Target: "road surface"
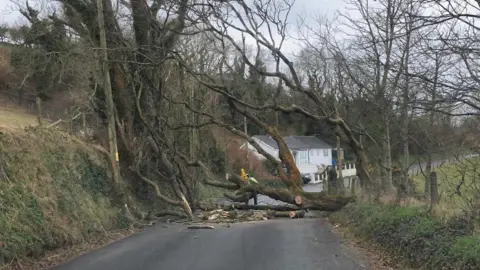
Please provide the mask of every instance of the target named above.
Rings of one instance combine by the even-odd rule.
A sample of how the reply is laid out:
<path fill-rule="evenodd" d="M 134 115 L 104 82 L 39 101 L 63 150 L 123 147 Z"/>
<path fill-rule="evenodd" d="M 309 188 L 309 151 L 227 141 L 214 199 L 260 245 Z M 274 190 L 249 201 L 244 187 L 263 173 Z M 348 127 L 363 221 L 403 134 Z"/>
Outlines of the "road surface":
<path fill-rule="evenodd" d="M 340 270 L 371 269 L 368 265 L 354 252 L 345 247 L 337 236 L 331 232 L 321 219 L 305 219 L 301 220 L 277 219 L 252 223 L 233 224 L 229 227 L 216 226 L 214 230 L 189 230 L 183 225 L 178 224 L 165 228 L 160 225 L 153 227 L 107 246 L 76 258 L 62 265 L 52 268 L 54 270 L 203 270 Z"/>

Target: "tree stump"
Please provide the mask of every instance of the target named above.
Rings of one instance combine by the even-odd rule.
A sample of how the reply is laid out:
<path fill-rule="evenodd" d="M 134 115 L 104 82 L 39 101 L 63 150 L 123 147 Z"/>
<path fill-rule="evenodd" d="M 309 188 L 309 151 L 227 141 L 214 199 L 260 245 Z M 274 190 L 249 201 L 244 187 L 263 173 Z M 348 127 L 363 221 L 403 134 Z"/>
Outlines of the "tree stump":
<path fill-rule="evenodd" d="M 303 218 L 305 215 L 305 211 L 301 210 L 299 211 L 290 211 L 289 213 L 289 217 L 293 219 L 294 218 Z"/>
<path fill-rule="evenodd" d="M 296 195 L 298 196 L 295 196 L 295 202 L 297 205 L 301 205 L 303 201 L 301 196 L 300 195 Z"/>

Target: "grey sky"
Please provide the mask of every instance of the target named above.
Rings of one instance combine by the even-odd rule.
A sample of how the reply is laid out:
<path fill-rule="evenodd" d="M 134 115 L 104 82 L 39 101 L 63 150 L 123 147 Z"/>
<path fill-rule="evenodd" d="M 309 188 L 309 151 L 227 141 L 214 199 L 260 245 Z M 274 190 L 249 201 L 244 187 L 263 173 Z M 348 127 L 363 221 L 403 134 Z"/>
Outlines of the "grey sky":
<path fill-rule="evenodd" d="M 345 12 L 345 4 L 344 0 L 295 0 L 288 18 L 288 30 L 287 37 L 282 46 L 281 49 L 287 56 L 291 57 L 299 51 L 299 41 L 292 37 L 298 37 L 298 22 L 301 20 L 310 27 L 314 28 L 317 23 L 314 19 L 320 16 L 333 17 L 339 11 Z M 27 0 L 0 0 L 0 24 L 5 24 L 13 26 L 24 24 L 28 21 L 18 12 L 19 5 L 24 6 Z M 45 0 L 28 0 L 30 5 L 40 11 L 43 15 L 53 12 L 52 6 L 57 4 L 57 1 Z M 268 69 L 275 69 L 274 61 L 267 56 L 267 65 Z M 236 40 L 242 40 L 241 34 L 228 31 Z M 246 37 L 246 43 L 252 47 L 255 47 L 254 39 Z M 281 36 L 280 35 L 276 34 L 274 37 L 277 47 Z M 263 35 L 268 36 L 267 32 L 262 29 Z M 281 63 L 282 71 L 286 66 Z M 244 0 L 248 2 L 252 2 L 255 0 Z M 280 2 L 292 0 L 277 0 Z M 116 0 L 112 0 L 116 5 Z"/>
<path fill-rule="evenodd" d="M 344 0 L 296 0 L 292 8 L 288 21 L 289 26 L 288 35 L 291 36 L 297 36 L 298 22 L 301 18 L 309 27 L 313 27 L 316 23 L 314 18 L 318 17 L 319 15 L 331 17 L 338 11 L 345 11 L 345 4 Z M 25 5 L 26 0 L 0 0 L 0 24 L 17 25 L 22 24 L 26 22 L 26 20 L 18 11 L 18 4 Z M 287 38 L 282 47 L 283 52 L 289 55 L 298 51 L 298 42 L 291 38 Z M 48 8 L 40 3 L 49 3 L 48 0 L 29 0 L 29 4 L 35 7 L 43 12 L 48 13 Z M 247 44 L 254 45 L 255 43 L 251 37 L 246 39 Z M 237 40 L 241 40 L 241 35 L 237 33 L 231 33 Z M 274 39 L 278 39 L 281 37 L 277 35 Z"/>
<path fill-rule="evenodd" d="M 310 19 L 314 16 L 320 14 L 325 14 L 332 15 L 335 11 L 340 10 L 344 10 L 345 4 L 343 0 L 296 0 L 291 12 L 289 23 L 294 24 L 299 16 L 305 17 L 303 16 L 306 15 L 306 18 Z M 0 23 L 4 24 L 13 25 L 23 22 L 25 22 L 25 20 L 17 10 L 15 3 L 19 3 L 24 4 L 27 0 L 0 0 Z M 36 6 L 36 2 L 37 3 L 41 2 L 41 0 L 30 0 L 29 2 L 32 6 Z"/>

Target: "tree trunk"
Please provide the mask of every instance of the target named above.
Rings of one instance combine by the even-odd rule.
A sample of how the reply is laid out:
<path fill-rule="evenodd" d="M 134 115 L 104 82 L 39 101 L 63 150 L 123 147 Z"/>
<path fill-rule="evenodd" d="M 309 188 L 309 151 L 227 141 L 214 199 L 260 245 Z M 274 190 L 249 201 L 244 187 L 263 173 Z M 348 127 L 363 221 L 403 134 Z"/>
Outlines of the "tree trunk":
<path fill-rule="evenodd" d="M 397 189 L 403 189 L 399 194 L 398 190 L 397 193 L 400 197 L 397 198 L 398 203 L 399 202 L 404 199 L 404 196 L 408 195 L 408 187 L 407 189 L 408 184 L 409 172 L 408 173 L 409 167 L 409 143 L 408 132 L 409 134 L 408 128 L 409 124 L 408 111 L 408 93 L 404 94 L 404 108 L 402 108 L 402 129 L 401 134 L 403 145 L 403 147 L 402 174 L 397 185 Z"/>
<path fill-rule="evenodd" d="M 360 186 L 366 190 L 364 191 L 370 192 L 374 190 L 374 183 L 365 179 L 370 179 L 369 172 L 368 174 L 367 168 L 368 164 L 367 163 L 367 156 L 364 150 L 361 150 L 356 152 L 357 158 L 355 164 L 357 175 L 359 179 L 360 183 Z"/>
<path fill-rule="evenodd" d="M 364 188 L 367 193 L 371 193 L 374 189 L 376 185 L 371 179 L 367 169 L 368 163 L 368 158 L 366 154 L 365 149 L 361 140 L 362 138 L 360 135 L 360 140 L 357 141 L 352 130 L 348 126 L 342 119 L 330 119 L 330 118 L 326 120 L 328 124 L 334 125 L 338 125 L 345 135 L 350 146 L 356 156 L 356 160 L 355 164 L 361 187 Z"/>
<path fill-rule="evenodd" d="M 410 121 L 408 112 L 410 99 L 409 97 L 410 91 L 409 93 L 410 87 L 409 89 L 410 76 L 406 75 L 405 78 L 405 84 L 403 92 L 403 101 L 401 115 L 402 121 L 401 138 L 402 136 L 403 147 L 402 176 L 401 183 L 407 187 L 409 175 L 408 170 L 410 165 L 409 156 L 409 123 Z M 405 64 L 405 73 L 408 74 L 409 72 L 409 54 L 410 56 L 409 50 L 410 46 L 409 42 L 410 38 L 408 36 L 408 40 Z"/>
<path fill-rule="evenodd" d="M 331 166 L 329 170 L 328 171 L 328 193 L 330 195 L 336 195 L 338 194 L 338 190 L 337 189 L 338 185 L 337 181 L 338 181 L 336 169 L 334 166 Z"/>
<path fill-rule="evenodd" d="M 301 175 L 290 150 L 281 135 L 278 129 L 274 126 L 270 126 L 266 124 L 248 110 L 245 109 L 237 104 L 233 100 L 229 100 L 229 106 L 236 111 L 240 113 L 255 124 L 264 129 L 272 138 L 277 143 L 279 150 L 279 155 L 281 162 L 280 164 L 277 159 L 268 153 L 245 133 L 240 133 L 233 127 L 226 125 L 222 126 L 233 132 L 233 133 L 241 136 L 251 144 L 263 155 L 271 162 L 275 164 L 277 171 L 282 182 L 290 189 L 301 190 Z M 289 174 L 285 174 L 282 164 L 286 166 Z"/>
<path fill-rule="evenodd" d="M 425 173 L 425 185 L 424 194 L 427 199 L 431 196 L 431 184 L 430 182 L 431 178 L 430 174 L 432 173 L 432 164 L 433 156 L 432 158 L 433 144 L 430 140 L 427 143 L 427 163 Z M 434 82 L 431 97 L 432 101 L 431 105 L 431 109 L 429 117 L 429 128 L 433 127 L 435 123 L 435 116 L 436 112 L 434 111 L 436 106 L 436 94 L 439 71 L 440 65 L 438 55 L 436 55 L 435 62 L 436 64 L 434 78 Z"/>
<path fill-rule="evenodd" d="M 428 154 L 426 167 L 425 170 L 425 177 L 424 194 L 425 198 L 429 198 L 431 193 L 431 189 L 430 191 L 431 186 L 430 182 L 431 178 L 432 168 L 432 158 L 431 154 Z"/>
<path fill-rule="evenodd" d="M 277 218 L 281 217 L 298 218 L 302 218 L 305 216 L 306 212 L 303 210 L 299 210 L 295 211 L 268 211 L 267 213 L 267 217 L 269 218 L 273 218 L 277 217 Z"/>
<path fill-rule="evenodd" d="M 113 180 L 117 188 L 117 192 L 121 199 L 126 195 L 124 194 L 120 177 L 119 159 L 117 145 L 116 126 L 113 97 L 110 77 L 109 68 L 107 49 L 106 32 L 105 27 L 103 7 L 103 0 L 97 0 L 97 9 L 100 45 L 101 50 L 100 51 L 104 84 L 105 97 L 107 105 L 108 125 L 109 148 L 110 152 L 112 166 Z"/>
<path fill-rule="evenodd" d="M 287 189 L 277 189 L 259 185 L 248 185 L 238 190 L 237 194 L 251 193 L 255 190 L 259 193 L 267 196 L 273 199 L 285 202 L 290 204 L 299 206 L 302 209 L 306 209 L 324 211 L 336 211 L 342 208 L 349 203 L 355 200 L 351 197 L 346 197 L 342 196 L 330 195 L 324 192 L 313 193 L 305 192 L 297 192 Z M 302 203 L 298 204 L 299 198 L 301 202 Z"/>
<path fill-rule="evenodd" d="M 295 211 L 300 210 L 300 207 L 296 206 L 280 205 L 255 205 L 235 204 L 229 204 L 231 205 L 226 205 L 222 207 L 223 210 L 228 211 L 236 209 L 237 210 L 265 210 L 284 211 Z M 215 206 L 213 209 L 208 208 L 208 209 L 213 210 L 217 209 L 219 208 Z"/>
<path fill-rule="evenodd" d="M 384 111 L 384 125 L 385 131 L 384 138 L 382 141 L 382 165 L 384 172 L 384 176 L 382 180 L 383 184 L 383 190 L 387 192 L 387 193 L 391 193 L 393 187 L 392 168 L 391 148 L 390 127 L 390 121 L 388 113 Z"/>

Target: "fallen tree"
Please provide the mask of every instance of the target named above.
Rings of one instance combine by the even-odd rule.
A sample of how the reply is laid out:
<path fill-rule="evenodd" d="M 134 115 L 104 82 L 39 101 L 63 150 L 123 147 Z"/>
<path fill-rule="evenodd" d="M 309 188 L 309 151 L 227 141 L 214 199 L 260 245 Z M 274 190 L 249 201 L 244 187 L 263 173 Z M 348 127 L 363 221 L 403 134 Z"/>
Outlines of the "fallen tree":
<path fill-rule="evenodd" d="M 349 203 L 354 201 L 354 197 L 349 197 L 334 195 L 329 195 L 325 192 L 307 192 L 288 189 L 278 189 L 260 185 L 249 185 L 243 187 L 236 192 L 239 193 L 251 193 L 255 191 L 259 194 L 265 195 L 276 200 L 299 206 L 301 209 L 305 209 L 327 211 L 336 211 L 342 208 Z"/>
<path fill-rule="evenodd" d="M 236 206 L 240 210 L 245 210 L 249 209 L 258 210 L 295 211 L 304 209 L 326 211 L 336 211 L 344 207 L 349 203 L 354 201 L 353 197 L 342 196 L 338 195 L 329 195 L 325 192 L 306 192 L 301 188 L 295 186 L 290 188 L 273 188 L 260 184 L 247 184 L 238 174 L 231 174 L 226 181 L 214 181 L 215 177 L 205 165 L 200 161 L 191 162 L 184 156 L 180 157 L 190 166 L 200 167 L 207 177 L 203 184 L 235 191 L 234 194 L 225 193 L 224 196 L 231 201 L 238 203 L 245 203 L 253 197 L 255 193 L 264 195 L 276 200 L 284 202 L 289 205 L 247 205 L 238 204 L 221 206 L 226 210 Z"/>
<path fill-rule="evenodd" d="M 272 218 L 288 217 L 293 219 L 294 218 L 304 218 L 304 217 L 306 213 L 304 210 L 300 210 L 296 211 L 268 211 L 267 213 L 267 217 Z"/>
<path fill-rule="evenodd" d="M 266 220 L 276 218 L 304 218 L 306 214 L 306 210 L 282 211 L 277 211 L 269 209 L 263 210 L 253 210 L 249 209 L 245 211 L 246 210 L 233 209 L 231 208 L 226 210 L 221 208 L 210 211 L 206 211 L 196 215 L 194 222 L 198 222 L 199 218 L 204 223 L 226 223 L 248 221 L 255 221 Z"/>
<path fill-rule="evenodd" d="M 124 35 L 115 15 L 111 1 L 104 1 L 107 47 L 109 51 L 111 86 L 115 101 L 115 118 L 122 166 L 130 168 L 141 181 L 149 185 L 159 200 L 182 209 L 186 216 L 192 219 L 192 209 L 197 207 L 192 188 L 198 179 L 183 168 L 189 166 L 200 166 L 206 174 L 205 184 L 231 191 L 224 196 L 234 202 L 246 203 L 257 193 L 289 204 L 287 211 L 296 211 L 304 209 L 335 211 L 349 203 L 353 198 L 328 195 L 324 193 L 304 193 L 301 187 L 301 177 L 294 158 L 276 125 L 266 122 L 263 116 L 269 111 L 298 114 L 319 122 L 341 127 L 358 158 L 357 165 L 361 183 L 369 183 L 370 179 L 365 168 L 367 162 L 363 147 L 355 138 L 349 126 L 338 115 L 334 118 L 320 95 L 302 86 L 291 61 L 272 44 L 255 36 L 259 45 L 271 52 L 289 67 L 291 76 L 281 73 L 277 66 L 275 73 L 262 70 L 245 55 L 245 50 L 221 27 L 228 27 L 229 21 L 218 15 L 226 7 L 238 15 L 238 8 L 230 1 L 209 4 L 209 9 L 198 14 L 199 23 L 194 21 L 194 14 L 186 14 L 201 11 L 192 8 L 190 1 L 182 0 L 175 3 L 176 16 L 164 22 L 157 17 L 159 10 L 168 11 L 172 8 L 161 1 L 149 5 L 146 1 L 121 2 L 131 9 L 135 47 L 130 47 L 130 36 Z M 237 175 L 233 175 L 226 181 L 215 181 L 215 176 L 199 161 L 192 162 L 182 158 L 184 162 L 176 162 L 183 150 L 170 133 L 176 129 L 171 127 L 170 122 L 178 123 L 179 119 L 169 119 L 169 111 L 173 105 L 181 105 L 199 120 L 189 122 L 184 128 L 197 128 L 212 124 L 223 128 L 242 138 L 254 147 L 274 165 L 281 180 L 289 189 L 275 189 L 260 185 L 249 186 Z M 217 53 L 215 68 L 205 69 L 203 62 L 195 64 L 187 60 L 192 53 L 179 53 L 180 35 L 195 26 L 203 29 L 197 33 L 208 32 L 216 45 L 230 45 L 239 53 L 241 66 L 250 68 L 262 76 L 268 76 L 279 80 L 278 93 L 283 84 L 288 90 L 303 94 L 315 101 L 319 114 L 289 102 L 279 103 L 276 95 L 262 104 L 252 104 L 232 94 L 234 90 L 229 80 L 231 76 L 223 73 L 229 65 L 229 57 L 225 57 L 223 51 Z M 46 21 L 57 23 L 73 29 L 83 39 L 92 41 L 91 48 L 98 48 L 98 22 L 94 20 L 97 8 L 95 2 L 60 0 L 61 4 L 69 10 L 65 20 L 53 14 Z M 219 105 L 228 105 L 228 110 L 241 115 L 266 132 L 278 144 L 280 160 L 263 150 L 258 143 L 245 133 L 237 129 L 235 124 L 217 116 L 222 113 L 212 112 L 204 108 L 216 108 Z M 216 99 L 224 103 L 197 107 L 193 101 L 185 101 L 186 87 L 180 83 L 187 81 L 203 86 Z M 158 185 L 160 181 L 170 185 L 174 193 L 171 199 L 162 193 Z M 104 119 L 103 109 L 104 97 L 95 96 L 95 111 Z M 267 12 L 253 12 L 245 1 L 238 1 L 247 13 L 246 17 L 270 14 Z M 34 24 L 40 22 L 32 9 L 24 14 Z M 283 23 L 275 21 L 278 16 L 268 16 L 260 19 L 272 25 Z M 251 36 L 259 31 L 240 28 L 241 32 Z M 259 8 L 276 12 L 277 8 L 271 8 L 274 2 Z M 210 15 L 216 16 L 220 25 L 214 25 Z M 237 85 L 248 85 L 247 81 L 239 81 Z M 285 211 L 272 206 L 267 207 L 276 211 Z M 97 81 L 97 76 L 92 76 L 92 83 Z M 222 84 L 217 80 L 220 74 Z M 288 172 L 283 171 L 284 164 Z M 209 39 L 208 46 L 213 44 Z"/>

